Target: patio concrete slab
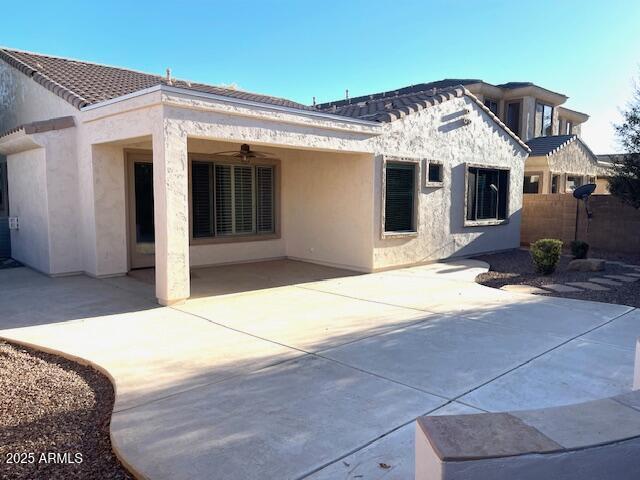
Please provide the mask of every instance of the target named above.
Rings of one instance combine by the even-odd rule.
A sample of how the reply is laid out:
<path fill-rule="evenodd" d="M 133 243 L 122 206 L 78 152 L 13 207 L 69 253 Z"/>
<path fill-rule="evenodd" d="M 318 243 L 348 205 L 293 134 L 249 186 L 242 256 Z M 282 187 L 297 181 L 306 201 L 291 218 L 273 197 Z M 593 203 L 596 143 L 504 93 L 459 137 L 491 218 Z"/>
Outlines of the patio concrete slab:
<path fill-rule="evenodd" d="M 414 448 L 415 432 L 415 422 L 411 422 L 351 455 L 335 462 L 318 472 L 307 477 L 310 480 L 364 479 L 371 480 L 410 480 L 414 478 L 415 460 Z M 481 411 L 456 402 L 452 402 L 434 411 L 429 415 L 456 415 L 482 413 Z"/>
<path fill-rule="evenodd" d="M 417 388 L 430 393 L 452 399 L 484 383 L 559 344 L 562 340 L 550 335 L 540 334 L 524 335 L 517 329 L 455 317 L 443 317 L 321 352 L 321 355 L 392 380 Z"/>
<path fill-rule="evenodd" d="M 634 364 L 634 352 L 628 349 L 576 339 L 466 395 L 460 398 L 462 402 L 484 410 L 494 412 L 542 408 L 589 401 L 625 393 L 631 390 Z"/>
<path fill-rule="evenodd" d="M 590 282 L 567 282 L 566 285 L 567 285 L 587 290 L 598 291 L 609 291 L 610 289 L 599 284 Z"/>
<path fill-rule="evenodd" d="M 404 425 L 422 413 L 435 409 L 443 400 L 330 361 L 311 356 L 144 405 L 135 409 L 116 413 L 112 421 L 114 445 L 129 458 L 136 459 L 138 471 L 149 478 L 186 479 L 202 478 L 235 479 L 300 478 L 363 446 L 388 432 L 390 426 Z"/>
<path fill-rule="evenodd" d="M 513 415 L 519 418 L 565 448 L 577 448 L 615 441 L 636 436 L 640 426 L 640 417 L 637 411 L 612 399 L 603 399 L 571 406 L 537 410 L 514 412 Z"/>
<path fill-rule="evenodd" d="M 593 341 L 630 349 L 635 351 L 637 338 L 640 337 L 640 310 L 635 310 L 616 319 L 612 322 L 581 337 L 585 340 Z"/>
<path fill-rule="evenodd" d="M 301 352 L 287 347 L 255 338 L 211 323 L 205 320 L 168 308 L 157 308 L 132 314 L 122 314 L 41 326 L 0 331 L 2 337 L 67 353 L 76 357 L 87 359 L 108 371 L 115 381 L 117 393 L 114 409 L 117 411 L 253 370 L 299 356 Z"/>
<path fill-rule="evenodd" d="M 631 310 L 631 307 L 603 303 L 580 301 L 555 297 L 527 296 L 528 300 L 505 302 L 496 307 L 473 310 L 461 313 L 466 318 L 479 320 L 519 329 L 522 334 L 537 334 L 542 333 L 551 334 L 566 339 L 585 333 L 589 330 L 605 323 Z"/>
<path fill-rule="evenodd" d="M 633 309 L 626 307 L 543 296 L 524 295 L 487 288 L 472 281 L 486 266 L 478 262 L 460 261 L 366 275 L 353 275 L 296 262 L 275 262 L 273 276 L 265 263 L 194 271 L 194 289 L 204 296 L 209 290 L 215 297 L 191 300 L 179 308 L 159 308 L 153 302 L 152 285 L 129 277 L 100 280 L 78 277 L 52 279 L 22 268 L 0 273 L 2 310 L 0 322 L 0 336 L 81 357 L 103 367 L 116 380 L 116 413 L 111 424 L 116 450 L 129 465 L 159 479 L 190 478 L 293 478 L 341 471 L 342 460 L 363 458 L 358 472 L 377 478 L 412 478 L 414 450 L 402 448 L 402 437 L 413 443 L 412 420 L 447 403 L 447 399 L 428 394 L 433 385 L 448 393 L 479 385 L 466 368 L 482 378 L 489 373 L 502 374 L 514 358 L 525 364 L 468 394 L 480 393 L 477 406 L 490 410 L 537 407 L 536 403 L 587 400 L 631 389 L 633 350 L 600 339 L 561 346 L 564 341 L 583 334 Z M 320 357 L 332 350 L 345 355 L 340 361 Z M 437 369 L 454 374 L 451 385 L 435 373 Z M 34 301 L 34 291 L 45 292 L 41 306 Z M 533 360 L 547 345 L 552 350 Z M 477 365 L 464 361 L 464 355 L 476 360 Z M 361 345 L 369 345 L 373 353 L 366 353 Z M 521 372 L 514 382 L 504 381 Z M 459 405 L 449 403 L 441 412 Z"/>
<path fill-rule="evenodd" d="M 179 310 L 209 319 L 214 322 L 273 341 L 311 352 L 321 350 L 423 321 L 437 316 L 428 312 L 413 309 L 363 301 L 358 299 L 339 296 L 305 288 L 283 287 L 250 292 L 242 296 L 242 300 L 233 295 L 198 299 L 177 307 Z"/>

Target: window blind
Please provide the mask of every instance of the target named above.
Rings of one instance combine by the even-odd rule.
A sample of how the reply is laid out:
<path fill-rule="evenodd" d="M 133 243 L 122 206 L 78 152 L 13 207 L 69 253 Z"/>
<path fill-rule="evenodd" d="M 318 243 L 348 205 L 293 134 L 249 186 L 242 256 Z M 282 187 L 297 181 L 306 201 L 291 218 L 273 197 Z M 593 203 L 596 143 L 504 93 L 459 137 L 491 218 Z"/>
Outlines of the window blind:
<path fill-rule="evenodd" d="M 385 232 L 406 232 L 414 230 L 414 202 L 415 180 L 415 166 L 412 164 L 396 163 L 388 162 L 386 166 L 385 209 Z"/>

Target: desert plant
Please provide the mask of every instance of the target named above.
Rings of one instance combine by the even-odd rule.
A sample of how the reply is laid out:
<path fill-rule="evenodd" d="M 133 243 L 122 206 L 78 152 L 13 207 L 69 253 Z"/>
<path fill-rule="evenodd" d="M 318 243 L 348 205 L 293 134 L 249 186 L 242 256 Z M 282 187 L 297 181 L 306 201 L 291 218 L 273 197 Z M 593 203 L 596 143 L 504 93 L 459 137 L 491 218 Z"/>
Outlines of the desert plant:
<path fill-rule="evenodd" d="M 559 262 L 562 249 L 563 241 L 556 239 L 541 239 L 531 244 L 530 251 L 533 262 L 537 272 L 548 275 L 554 272 Z"/>
<path fill-rule="evenodd" d="M 571 242 L 570 246 L 572 254 L 575 259 L 582 259 L 586 258 L 589 250 L 589 244 L 583 241 L 579 240 L 575 240 Z"/>
<path fill-rule="evenodd" d="M 620 144 L 625 153 L 619 156 L 615 156 L 613 172 L 609 180 L 609 191 L 626 203 L 640 210 L 640 87 L 636 84 L 632 100 L 628 104 L 622 112 L 623 119 L 622 123 L 615 125 L 616 134 Z"/>

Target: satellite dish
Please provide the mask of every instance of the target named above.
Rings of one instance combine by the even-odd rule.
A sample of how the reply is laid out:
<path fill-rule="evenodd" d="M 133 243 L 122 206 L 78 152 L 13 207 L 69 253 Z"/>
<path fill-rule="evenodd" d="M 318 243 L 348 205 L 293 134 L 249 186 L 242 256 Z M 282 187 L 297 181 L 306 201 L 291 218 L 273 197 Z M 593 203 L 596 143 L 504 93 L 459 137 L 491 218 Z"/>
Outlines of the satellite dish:
<path fill-rule="evenodd" d="M 576 188 L 573 192 L 573 196 L 579 200 L 584 200 L 592 194 L 596 188 L 596 184 L 586 184 Z"/>
<path fill-rule="evenodd" d="M 577 199 L 576 210 L 575 231 L 574 235 L 574 239 L 577 240 L 578 232 L 578 227 L 579 205 L 581 199 L 584 203 L 588 221 L 586 232 L 588 236 L 590 222 L 593 214 L 589 207 L 589 202 L 588 202 L 590 195 L 594 192 L 596 188 L 596 184 L 590 183 L 591 184 L 586 184 L 576 188 L 573 192 L 573 196 Z"/>

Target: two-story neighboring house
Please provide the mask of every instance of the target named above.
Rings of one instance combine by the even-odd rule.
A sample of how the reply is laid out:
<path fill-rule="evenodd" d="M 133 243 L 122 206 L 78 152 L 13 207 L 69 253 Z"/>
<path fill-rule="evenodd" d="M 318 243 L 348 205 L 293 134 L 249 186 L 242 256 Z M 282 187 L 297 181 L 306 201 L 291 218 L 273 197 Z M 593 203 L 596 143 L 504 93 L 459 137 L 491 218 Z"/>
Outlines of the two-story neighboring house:
<path fill-rule="evenodd" d="M 365 106 L 369 102 L 426 91 L 462 85 L 473 94 L 514 133 L 527 143 L 532 151 L 525 164 L 524 193 L 568 193 L 578 186 L 587 183 L 598 183 L 597 193 L 608 193 L 606 188 L 608 172 L 581 138 L 581 125 L 589 119 L 588 115 L 563 106 L 568 99 L 566 95 L 552 91 L 529 82 L 508 82 L 497 86 L 478 79 L 445 79 L 401 88 L 396 90 L 320 104 L 315 107 L 324 110 L 342 110 L 351 105 Z"/>

